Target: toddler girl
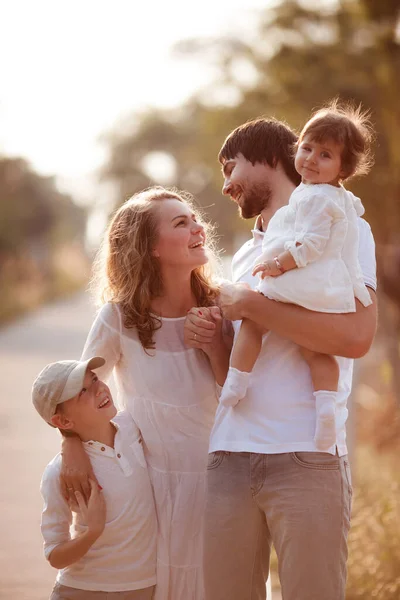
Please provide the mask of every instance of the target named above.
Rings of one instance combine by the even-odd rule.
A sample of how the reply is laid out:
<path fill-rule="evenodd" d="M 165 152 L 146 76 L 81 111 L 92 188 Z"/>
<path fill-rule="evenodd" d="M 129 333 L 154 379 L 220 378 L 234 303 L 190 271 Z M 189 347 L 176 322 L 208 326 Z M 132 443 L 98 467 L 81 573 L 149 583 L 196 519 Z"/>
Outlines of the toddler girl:
<path fill-rule="evenodd" d="M 358 219 L 364 212 L 361 201 L 343 187 L 342 182 L 354 175 L 366 174 L 371 166 L 370 142 L 372 135 L 368 115 L 353 107 L 340 107 L 335 100 L 326 108 L 317 111 L 305 125 L 296 144 L 295 168 L 302 177 L 302 182 L 291 195 L 288 205 L 279 209 L 271 219 L 264 237 L 262 254 L 252 274 L 261 273 L 261 280 L 257 289 L 268 298 L 300 305 L 310 310 L 335 313 L 355 312 L 355 297 L 365 306 L 371 305 L 371 299 L 363 280 L 358 258 Z M 299 348 L 310 368 L 316 404 L 316 428 L 314 441 L 318 450 L 327 451 L 336 443 L 335 404 L 340 370 L 335 357 Z M 222 405 L 233 407 L 245 396 L 251 372 L 261 349 L 263 332 L 252 320 L 244 319 L 233 349 L 229 371 L 220 399 Z"/>

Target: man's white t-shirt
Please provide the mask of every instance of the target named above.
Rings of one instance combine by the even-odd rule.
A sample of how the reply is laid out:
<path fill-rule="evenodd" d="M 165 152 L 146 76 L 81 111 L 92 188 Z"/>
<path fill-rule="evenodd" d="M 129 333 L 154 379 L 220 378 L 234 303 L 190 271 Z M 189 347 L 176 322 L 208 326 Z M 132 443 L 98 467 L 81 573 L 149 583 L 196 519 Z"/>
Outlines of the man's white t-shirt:
<path fill-rule="evenodd" d="M 234 407 L 218 406 L 214 426 L 211 434 L 209 451 L 251 452 L 269 454 L 303 451 L 318 451 L 314 442 L 316 419 L 315 401 L 309 367 L 301 355 L 298 346 L 291 341 L 281 337 L 271 331 L 264 336 L 262 350 L 251 375 L 249 387 L 246 396 Z M 338 452 L 339 456 L 347 454 L 345 424 L 348 415 L 347 402 L 351 390 L 353 369 L 353 360 L 338 356 L 340 375 L 336 407 L 336 444 L 328 450 L 332 454 Z M 253 238 L 243 245 L 234 257 L 232 265 L 233 282 L 246 282 L 254 289 L 258 283 L 258 278 L 252 276 L 252 270 L 257 257 L 261 255 L 264 232 L 258 229 L 253 229 Z M 359 217 L 359 261 L 366 285 L 376 291 L 376 273 L 375 244 L 369 224 L 363 219 Z M 241 324 L 238 320 L 234 325 L 236 335 Z"/>
<path fill-rule="evenodd" d="M 66 586 L 88 591 L 119 592 L 141 589 L 155 585 L 156 579 L 157 520 L 153 496 L 139 430 L 128 412 L 124 411 L 115 416 L 112 421 L 117 429 L 113 448 L 95 441 L 84 442 L 83 445 L 91 461 L 95 475 L 102 488 L 106 506 L 106 523 L 103 533 L 81 559 L 67 567 L 58 571 L 57 582 Z M 85 531 L 87 527 L 83 516 L 78 512 L 73 521 L 71 509 L 61 493 L 60 481 L 61 459 L 60 453 L 47 465 L 42 479 L 41 490 L 44 501 L 41 528 L 44 541 L 44 549 L 47 560 L 56 546 Z"/>

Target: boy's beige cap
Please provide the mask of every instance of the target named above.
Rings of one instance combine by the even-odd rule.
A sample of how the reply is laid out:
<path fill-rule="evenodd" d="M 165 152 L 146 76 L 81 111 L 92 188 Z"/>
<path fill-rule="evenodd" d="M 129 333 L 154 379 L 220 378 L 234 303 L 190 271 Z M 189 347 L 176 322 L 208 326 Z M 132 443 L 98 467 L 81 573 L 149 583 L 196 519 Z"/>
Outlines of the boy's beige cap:
<path fill-rule="evenodd" d="M 32 392 L 32 400 L 35 407 L 41 417 L 51 425 L 50 420 L 56 411 L 57 405 L 62 403 L 76 396 L 81 391 L 87 369 L 95 369 L 105 365 L 105 359 L 101 357 L 93 357 L 85 361 L 69 360 L 55 362 L 48 365 L 40 372 L 33 385 Z"/>

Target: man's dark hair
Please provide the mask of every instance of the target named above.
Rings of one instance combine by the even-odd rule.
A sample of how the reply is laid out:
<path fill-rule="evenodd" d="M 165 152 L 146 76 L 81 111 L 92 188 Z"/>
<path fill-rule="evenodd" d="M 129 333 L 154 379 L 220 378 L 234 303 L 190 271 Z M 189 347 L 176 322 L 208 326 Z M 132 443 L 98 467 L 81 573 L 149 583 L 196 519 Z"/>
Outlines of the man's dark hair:
<path fill-rule="evenodd" d="M 234 129 L 227 137 L 219 153 L 218 158 L 221 164 L 228 160 L 233 159 L 240 153 L 250 162 L 254 165 L 256 162 L 265 163 L 274 168 L 280 163 L 289 179 L 297 186 L 301 182 L 301 177 L 294 168 L 295 145 L 298 137 L 286 124 L 275 119 L 260 118 L 248 122 Z"/>

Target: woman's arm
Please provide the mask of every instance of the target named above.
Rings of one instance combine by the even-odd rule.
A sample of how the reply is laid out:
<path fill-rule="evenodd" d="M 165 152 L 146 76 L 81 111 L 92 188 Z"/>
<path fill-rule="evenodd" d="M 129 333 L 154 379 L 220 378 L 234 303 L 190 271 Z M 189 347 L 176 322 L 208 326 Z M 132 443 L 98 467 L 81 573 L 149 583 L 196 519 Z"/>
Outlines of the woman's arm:
<path fill-rule="evenodd" d="M 107 303 L 101 308 L 96 317 L 87 338 L 82 355 L 80 360 L 86 360 L 95 356 L 102 356 L 106 361 L 104 366 L 96 370 L 96 374 L 103 380 L 109 379 L 113 369 L 120 359 L 121 353 L 120 339 L 121 319 L 118 306 L 112 303 Z M 80 440 L 77 436 L 67 437 L 63 436 L 62 447 L 62 457 L 61 486 L 64 497 L 74 504 L 76 501 L 74 491 L 82 493 L 85 499 L 89 499 L 90 493 L 89 477 L 96 481 L 89 458 L 83 448 Z"/>
<path fill-rule="evenodd" d="M 60 479 L 61 491 L 64 498 L 70 503 L 73 508 L 76 504 L 76 499 L 75 492 L 80 493 L 85 499 L 89 499 L 91 488 L 89 483 L 90 479 L 97 481 L 89 458 L 83 447 L 81 440 L 77 435 L 72 435 L 67 437 L 63 435 L 61 446 L 62 461 Z"/>
<path fill-rule="evenodd" d="M 207 355 L 217 383 L 222 386 L 225 381 L 229 366 L 229 359 L 233 341 L 233 335 L 230 334 L 231 329 L 224 326 L 219 307 L 214 306 L 210 308 L 193 308 L 189 312 L 185 322 L 185 344 L 189 347 L 200 349 Z M 199 327 L 194 332 L 192 324 L 194 322 L 198 323 Z"/>

